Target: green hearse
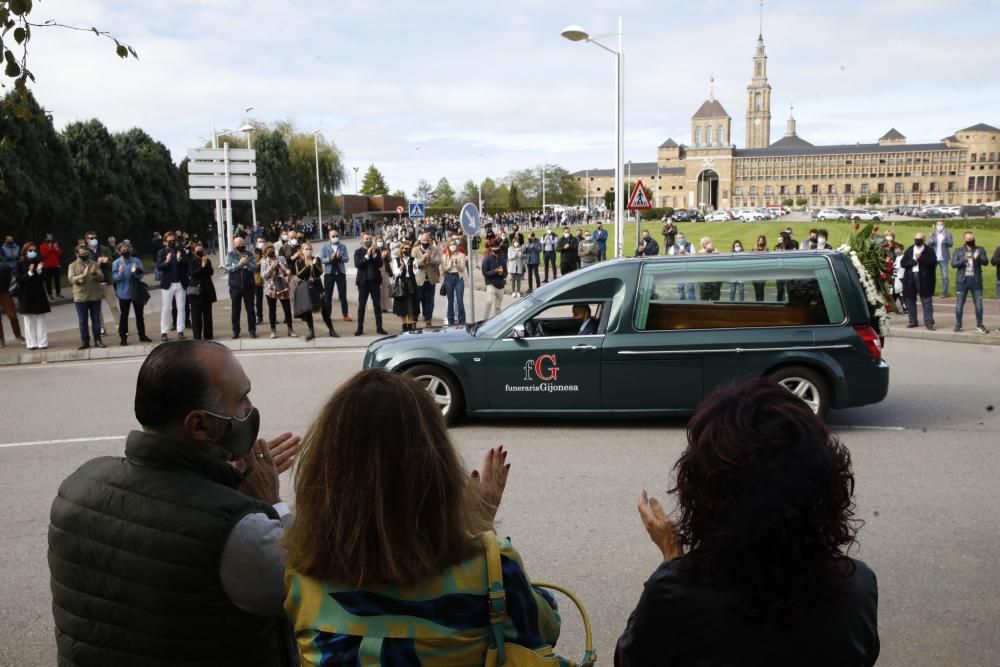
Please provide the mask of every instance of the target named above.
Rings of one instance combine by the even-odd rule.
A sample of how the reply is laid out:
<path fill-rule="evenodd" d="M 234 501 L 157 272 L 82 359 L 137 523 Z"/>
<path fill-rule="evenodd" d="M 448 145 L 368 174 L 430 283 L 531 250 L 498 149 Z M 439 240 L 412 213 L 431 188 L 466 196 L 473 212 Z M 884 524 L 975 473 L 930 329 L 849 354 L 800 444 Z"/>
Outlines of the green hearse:
<path fill-rule="evenodd" d="M 451 424 L 462 415 L 602 415 L 621 416 L 684 414 L 693 412 L 707 393 L 740 377 L 772 376 L 824 417 L 828 410 L 872 404 L 883 400 L 888 390 L 889 366 L 882 358 L 879 338 L 872 325 L 862 285 L 848 257 L 833 251 L 719 254 L 676 257 L 629 258 L 605 262 L 563 276 L 521 299 L 492 319 L 471 325 L 422 330 L 381 339 L 368 346 L 363 366 L 410 374 L 427 386 Z"/>

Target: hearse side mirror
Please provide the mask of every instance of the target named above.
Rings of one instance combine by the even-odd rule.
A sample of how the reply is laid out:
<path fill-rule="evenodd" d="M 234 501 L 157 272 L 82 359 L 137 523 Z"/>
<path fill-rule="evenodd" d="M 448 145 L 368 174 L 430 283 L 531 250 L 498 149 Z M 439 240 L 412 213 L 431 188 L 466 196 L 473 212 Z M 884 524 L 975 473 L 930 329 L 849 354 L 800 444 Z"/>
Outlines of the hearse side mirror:
<path fill-rule="evenodd" d="M 520 339 L 527 337 L 526 327 L 522 324 L 517 324 L 512 328 L 511 335 L 513 339 Z"/>

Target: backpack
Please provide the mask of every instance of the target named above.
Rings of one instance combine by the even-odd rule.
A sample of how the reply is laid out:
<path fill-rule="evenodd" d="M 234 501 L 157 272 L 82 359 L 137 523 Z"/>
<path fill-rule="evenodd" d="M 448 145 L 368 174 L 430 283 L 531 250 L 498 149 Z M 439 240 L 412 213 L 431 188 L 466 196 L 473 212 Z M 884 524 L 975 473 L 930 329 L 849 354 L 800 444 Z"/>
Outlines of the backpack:
<path fill-rule="evenodd" d="M 486 667 L 498 667 L 506 665 L 510 667 L 558 667 L 568 662 L 555 654 L 551 646 L 545 646 L 535 650 L 506 641 L 503 632 L 503 621 L 506 614 L 506 599 L 503 581 L 500 553 L 496 535 L 493 531 L 482 534 L 482 538 L 486 552 L 489 592 L 490 639 L 485 662 Z M 571 592 L 561 587 L 541 582 L 532 582 L 532 586 L 554 590 L 564 594 L 577 606 L 583 618 L 586 641 L 585 654 L 580 663 L 568 663 L 580 667 L 591 667 L 596 663 L 597 655 L 593 648 L 592 633 L 588 614 L 579 599 Z"/>

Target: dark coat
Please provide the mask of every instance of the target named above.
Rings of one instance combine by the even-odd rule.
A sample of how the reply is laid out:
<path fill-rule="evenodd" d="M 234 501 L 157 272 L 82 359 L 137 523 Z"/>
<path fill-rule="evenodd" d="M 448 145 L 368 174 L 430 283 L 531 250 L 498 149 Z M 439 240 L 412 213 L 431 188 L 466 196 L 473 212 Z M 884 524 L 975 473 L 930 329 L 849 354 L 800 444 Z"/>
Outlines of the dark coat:
<path fill-rule="evenodd" d="M 578 258 L 578 239 L 572 236 L 569 238 L 558 237 L 556 249 L 560 254 L 560 263 L 566 265 L 576 265 Z"/>
<path fill-rule="evenodd" d="M 505 278 L 506 270 L 498 274 L 497 268 L 503 266 L 503 262 L 500 257 L 490 254 L 485 257 L 482 264 L 482 273 L 487 284 L 499 289 L 504 289 L 506 282 Z"/>
<path fill-rule="evenodd" d="M 971 251 L 964 244 L 952 252 L 951 263 L 956 270 L 956 285 L 965 285 L 967 281 L 973 289 L 982 289 L 983 285 L 982 267 L 987 266 L 989 262 L 985 249 L 977 246 Z M 968 278 L 965 272 L 966 258 L 970 253 L 973 257 L 973 267 L 974 275 Z"/>
<path fill-rule="evenodd" d="M 18 309 L 21 314 L 36 315 L 49 313 L 51 309 L 44 285 L 44 279 L 41 273 L 35 273 L 31 276 L 28 275 L 28 268 L 30 264 L 37 264 L 41 261 L 29 262 L 22 260 L 17 263 L 16 270 L 16 279 L 19 285 L 18 294 Z"/>
<path fill-rule="evenodd" d="M 201 287 L 201 294 L 198 296 L 187 296 L 188 302 L 206 304 L 210 304 L 217 301 L 217 293 L 212 278 L 214 271 L 210 259 L 206 266 L 202 268 L 201 259 L 193 255 L 189 261 L 189 287 Z"/>
<path fill-rule="evenodd" d="M 997 267 L 997 281 L 1000 282 L 1000 246 L 998 246 L 995 251 L 993 256 L 991 260 L 991 264 Z"/>
<path fill-rule="evenodd" d="M 383 262 L 381 252 L 377 250 L 369 257 L 367 254 L 367 249 L 363 247 L 359 247 L 355 252 L 354 257 L 354 264 L 357 269 L 356 284 L 359 287 L 367 287 L 371 289 L 376 289 L 381 285 L 382 281 L 381 269 Z"/>
<path fill-rule="evenodd" d="M 156 259 L 156 268 L 160 273 L 161 278 L 160 285 L 162 289 L 169 289 L 172 282 L 180 282 L 185 289 L 189 284 L 189 272 L 187 269 L 185 261 L 185 251 L 180 248 L 171 249 L 164 247 L 158 253 Z M 173 253 L 173 258 L 168 264 L 167 258 L 170 253 Z M 177 280 L 174 280 L 173 272 L 176 267 L 177 274 Z"/>
<path fill-rule="evenodd" d="M 655 256 L 659 255 L 659 244 L 650 236 L 644 243 L 644 247 L 641 242 L 636 252 L 636 256 Z"/>
<path fill-rule="evenodd" d="M 934 250 L 929 246 L 925 245 L 919 260 L 919 270 L 915 275 L 913 268 L 918 265 L 918 262 L 914 260 L 914 245 L 907 248 L 900 262 L 900 266 L 905 270 L 902 277 L 903 298 L 930 297 L 934 295 L 936 284 L 937 262 Z"/>

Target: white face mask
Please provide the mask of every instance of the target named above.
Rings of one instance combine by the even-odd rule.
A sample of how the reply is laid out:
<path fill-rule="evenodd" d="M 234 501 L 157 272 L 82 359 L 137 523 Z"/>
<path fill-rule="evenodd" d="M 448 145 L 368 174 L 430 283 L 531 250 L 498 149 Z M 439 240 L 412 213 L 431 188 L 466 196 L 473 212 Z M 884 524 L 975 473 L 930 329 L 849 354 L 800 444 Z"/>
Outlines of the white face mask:
<path fill-rule="evenodd" d="M 742 246 L 738 245 L 734 247 L 734 252 L 743 252 L 743 250 Z"/>
<path fill-rule="evenodd" d="M 384 242 L 382 241 L 378 241 L 376 245 L 378 248 L 382 248 L 384 246 Z"/>
<path fill-rule="evenodd" d="M 453 253 L 457 251 L 457 246 L 453 244 L 449 246 L 450 252 L 454 252 Z"/>
<path fill-rule="evenodd" d="M 825 244 L 827 239 L 824 237 L 820 236 L 819 238 L 818 236 L 818 242 L 821 244 Z"/>
<path fill-rule="evenodd" d="M 396 249 L 395 249 L 391 251 L 391 256 L 395 258 L 399 258 L 400 256 L 400 250 Z"/>
<path fill-rule="evenodd" d="M 289 242 L 292 247 L 295 247 L 299 245 L 299 243 L 297 239 L 293 239 Z"/>
<path fill-rule="evenodd" d="M 281 240 L 283 241 L 287 241 L 288 239 L 288 235 L 286 234 L 282 234 L 281 236 Z"/>
<path fill-rule="evenodd" d="M 944 229 L 944 225 L 942 224 L 938 224 L 936 227 L 938 231 L 942 231 Z"/>
<path fill-rule="evenodd" d="M 570 238 L 570 234 L 569 232 L 565 232 L 563 235 L 564 238 Z"/>

